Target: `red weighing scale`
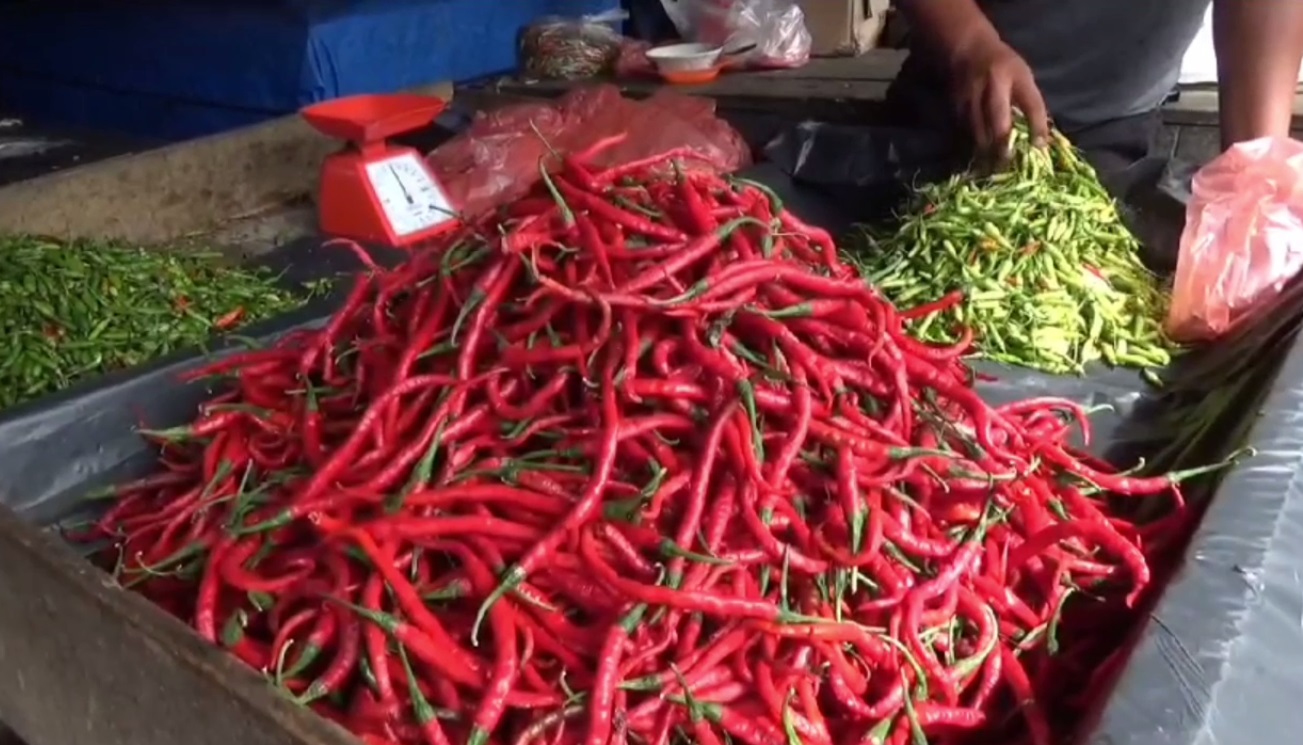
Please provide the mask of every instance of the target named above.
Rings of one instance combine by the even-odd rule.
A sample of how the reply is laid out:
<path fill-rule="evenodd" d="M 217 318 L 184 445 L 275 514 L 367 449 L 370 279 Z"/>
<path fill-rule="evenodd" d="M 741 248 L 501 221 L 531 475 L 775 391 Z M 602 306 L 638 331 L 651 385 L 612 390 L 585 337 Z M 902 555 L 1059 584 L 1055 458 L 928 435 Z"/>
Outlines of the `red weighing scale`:
<path fill-rule="evenodd" d="M 428 126 L 446 108 L 446 102 L 436 97 L 412 94 L 366 94 L 335 99 L 306 107 L 300 113 L 308 124 L 325 135 L 346 141 L 344 148 L 324 160 L 319 188 L 318 213 L 320 230 L 328 235 L 395 247 L 407 247 L 441 233 L 457 224 L 456 211 L 422 155 L 413 148 L 392 144 L 387 139 Z"/>

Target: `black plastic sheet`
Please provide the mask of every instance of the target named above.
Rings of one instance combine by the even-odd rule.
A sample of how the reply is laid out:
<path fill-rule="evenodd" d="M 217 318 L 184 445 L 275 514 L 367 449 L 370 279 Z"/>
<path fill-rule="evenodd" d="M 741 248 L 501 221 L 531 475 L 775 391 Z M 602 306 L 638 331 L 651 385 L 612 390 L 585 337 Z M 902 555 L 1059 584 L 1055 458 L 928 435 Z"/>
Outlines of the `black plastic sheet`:
<path fill-rule="evenodd" d="M 1214 479 L 1189 494 L 1193 501 L 1212 504 L 1179 570 L 1147 620 L 1137 627 L 1130 659 L 1111 696 L 1101 704 L 1082 739 L 1092 744 L 1237 742 L 1272 737 L 1303 720 L 1303 708 L 1294 703 L 1303 693 L 1303 667 L 1292 664 L 1303 660 L 1303 585 L 1296 567 L 1303 564 L 1303 494 L 1294 477 L 1303 461 L 1303 351 L 1294 341 L 1303 310 L 1303 288 L 1297 286 L 1218 347 L 1186 356 L 1168 373 L 1165 387 L 1155 390 L 1134 371 L 1099 369 L 1082 378 L 1060 377 L 978 363 L 981 395 L 994 403 L 1041 395 L 1060 396 L 1103 410 L 1094 417 L 1093 451 L 1122 466 L 1143 457 L 1169 468 L 1221 459 L 1247 442 L 1260 451 L 1256 457 L 1233 466 L 1213 496 Z M 152 472 L 155 454 L 134 432 L 136 426 L 165 427 L 187 423 L 210 392 L 203 384 L 178 385 L 180 374 L 231 350 L 178 356 L 145 369 L 109 376 L 8 414 L 0 422 L 0 501 L 36 525 L 49 526 L 84 513 L 88 492 Z M 853 201 L 828 199 L 831 182 L 814 187 L 768 163 L 743 174 L 770 186 L 798 214 L 837 233 L 862 217 Z M 322 323 L 337 297 L 244 333 L 267 342 L 294 327 Z M 1156 184 L 1166 169 L 1155 168 Z"/>
<path fill-rule="evenodd" d="M 784 130 L 764 148 L 771 163 L 802 187 L 818 192 L 825 201 L 842 209 L 845 226 L 853 222 L 877 222 L 891 219 L 892 211 L 909 195 L 909 187 L 946 178 L 957 168 L 961 151 L 944 133 L 893 127 L 866 127 L 808 122 Z M 1190 181 L 1198 164 L 1151 156 L 1122 170 L 1106 174 L 1103 183 L 1120 201 L 1124 219 L 1145 245 L 1145 262 L 1159 274 L 1173 273 L 1190 190 Z"/>

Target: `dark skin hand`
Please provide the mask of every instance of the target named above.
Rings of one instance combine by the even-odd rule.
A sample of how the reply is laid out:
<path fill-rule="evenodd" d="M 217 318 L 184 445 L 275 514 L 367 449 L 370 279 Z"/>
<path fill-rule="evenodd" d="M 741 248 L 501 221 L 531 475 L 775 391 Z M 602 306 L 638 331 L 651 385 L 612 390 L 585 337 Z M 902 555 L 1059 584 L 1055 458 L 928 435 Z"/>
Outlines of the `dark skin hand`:
<path fill-rule="evenodd" d="M 951 79 L 952 94 L 980 152 L 995 159 L 1003 158 L 1016 107 L 1026 115 L 1034 139 L 1044 142 L 1049 133 L 1049 114 L 1032 72 L 1022 57 L 1003 41 L 974 0 L 901 0 L 900 6 L 927 50 Z M 1303 3 L 1290 0 L 1214 0 L 1214 32 L 1220 79 L 1220 112 L 1223 146 L 1263 136 L 1288 136 L 1295 87 L 1303 51 Z"/>
<path fill-rule="evenodd" d="M 1267 2 L 1240 0 L 1215 0 L 1213 20 L 1219 75 L 1220 124 L 1223 148 L 1239 142 L 1266 136 L 1288 137 L 1294 97 L 1303 50 L 1303 3 L 1294 0 Z"/>
<path fill-rule="evenodd" d="M 1049 114 L 1031 69 L 1019 54 L 1001 40 L 998 33 L 974 0 L 901 0 L 900 7 L 906 14 L 914 32 L 951 81 L 951 92 L 959 112 L 967 123 L 980 153 L 998 158 L 1003 155 L 1013 123 L 1013 109 L 1017 108 L 1026 115 L 1035 142 L 1046 142 L 1049 134 Z"/>

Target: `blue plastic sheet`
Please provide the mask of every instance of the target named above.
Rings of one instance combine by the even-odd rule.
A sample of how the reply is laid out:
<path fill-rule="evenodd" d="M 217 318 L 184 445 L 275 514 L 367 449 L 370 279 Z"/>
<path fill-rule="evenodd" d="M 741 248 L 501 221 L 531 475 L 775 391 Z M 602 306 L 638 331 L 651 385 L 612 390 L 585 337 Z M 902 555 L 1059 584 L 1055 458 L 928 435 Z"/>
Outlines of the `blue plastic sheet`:
<path fill-rule="evenodd" d="M 618 0 L 219 0 L 111 2 L 103 0 L 0 1 L 0 87 L 9 106 L 32 118 L 174 140 L 216 132 L 292 112 L 305 104 L 356 93 L 393 91 L 442 80 L 465 80 L 514 68 L 519 30 L 541 15 L 587 15 L 618 7 Z"/>

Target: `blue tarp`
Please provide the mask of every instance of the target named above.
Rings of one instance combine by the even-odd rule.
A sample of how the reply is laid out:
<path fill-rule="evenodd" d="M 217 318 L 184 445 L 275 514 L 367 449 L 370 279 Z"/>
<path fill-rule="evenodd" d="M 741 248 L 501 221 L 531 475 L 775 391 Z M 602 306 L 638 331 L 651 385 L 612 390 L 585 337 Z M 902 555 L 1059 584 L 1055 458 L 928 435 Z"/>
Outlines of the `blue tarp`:
<path fill-rule="evenodd" d="M 168 139 L 182 139 L 231 128 L 290 112 L 308 103 L 356 93 L 393 91 L 439 80 L 464 80 L 510 69 L 515 65 L 517 36 L 521 28 L 542 15 L 587 15 L 618 7 L 618 0 L 134 0 L 0 0 L 0 96 L 8 107 L 33 118 Z"/>

